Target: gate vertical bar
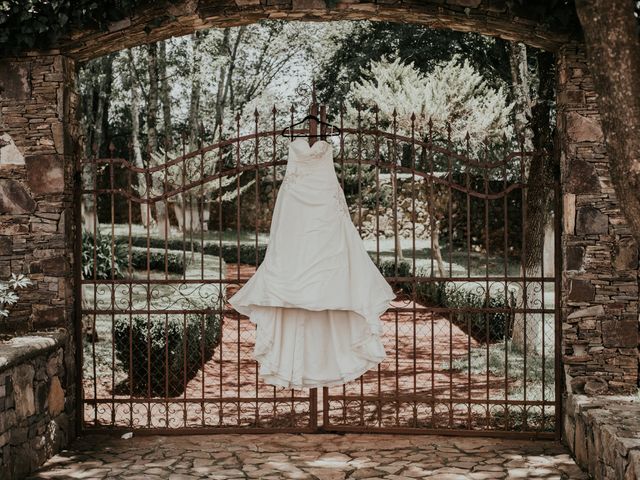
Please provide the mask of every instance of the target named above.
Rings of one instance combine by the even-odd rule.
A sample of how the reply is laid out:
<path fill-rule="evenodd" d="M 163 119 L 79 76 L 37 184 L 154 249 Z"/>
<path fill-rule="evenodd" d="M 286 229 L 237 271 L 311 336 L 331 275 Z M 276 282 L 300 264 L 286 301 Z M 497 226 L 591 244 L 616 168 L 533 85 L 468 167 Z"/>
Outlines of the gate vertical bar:
<path fill-rule="evenodd" d="M 309 427 L 314 430 L 318 430 L 318 401 L 317 388 L 311 388 L 309 391 Z M 326 107 L 324 106 L 320 107 L 317 102 L 315 82 L 312 87 L 312 101 L 309 113 L 313 116 L 317 117 L 320 110 L 321 121 L 326 121 Z M 313 117 L 309 121 L 309 142 L 311 146 L 315 143 L 318 132 L 318 123 Z M 295 405 L 293 401 L 294 391 L 292 389 L 292 407 L 295 414 Z M 328 408 L 323 408 L 323 416 L 325 409 L 328 413 Z M 323 401 L 327 397 L 326 393 L 323 397 Z"/>
<path fill-rule="evenodd" d="M 561 274 L 563 265 L 562 250 L 562 226 L 563 218 L 561 185 L 557 173 L 554 177 L 554 225 L 555 229 L 554 256 L 555 263 L 554 268 L 554 294 L 555 310 L 554 333 L 555 399 L 555 438 L 559 441 L 562 436 L 562 416 L 563 410 L 562 397 L 564 377 L 562 370 L 561 352 L 562 336 L 561 297 Z"/>
<path fill-rule="evenodd" d="M 75 156 L 74 161 L 73 204 L 74 226 L 74 252 L 73 256 L 74 266 L 73 276 L 74 286 L 74 340 L 76 352 L 75 358 L 76 380 L 76 416 L 75 435 L 79 436 L 82 432 L 84 424 L 84 391 L 83 387 L 84 375 L 84 344 L 82 336 L 82 303 L 83 299 L 82 292 L 82 237 L 83 229 L 81 209 L 82 195 L 82 173 L 83 165 L 80 156 Z"/>

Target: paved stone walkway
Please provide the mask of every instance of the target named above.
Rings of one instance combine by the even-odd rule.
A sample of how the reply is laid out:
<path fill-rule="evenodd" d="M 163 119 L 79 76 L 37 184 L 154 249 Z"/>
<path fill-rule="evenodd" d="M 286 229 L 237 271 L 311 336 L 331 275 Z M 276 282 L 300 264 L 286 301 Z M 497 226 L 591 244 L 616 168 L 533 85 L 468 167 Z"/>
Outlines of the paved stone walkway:
<path fill-rule="evenodd" d="M 433 436 L 379 435 L 295 435 L 291 434 L 243 435 L 135 436 L 130 439 L 93 435 L 78 439 L 70 449 L 52 458 L 30 479 L 161 479 L 180 480 L 203 479 L 305 479 L 318 480 L 369 479 L 407 480 L 422 478 L 435 480 L 494 479 L 554 479 L 581 480 L 589 477 L 576 466 L 565 447 L 555 442 Z"/>

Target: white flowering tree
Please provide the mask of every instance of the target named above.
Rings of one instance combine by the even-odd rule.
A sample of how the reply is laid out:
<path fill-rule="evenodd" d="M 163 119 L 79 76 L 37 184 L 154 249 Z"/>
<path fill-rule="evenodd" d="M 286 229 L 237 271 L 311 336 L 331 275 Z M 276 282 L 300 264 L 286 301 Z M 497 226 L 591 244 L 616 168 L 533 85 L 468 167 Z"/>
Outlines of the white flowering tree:
<path fill-rule="evenodd" d="M 491 88 L 480 73 L 467 61 L 455 55 L 452 59 L 438 66 L 429 74 L 422 73 L 411 63 L 383 58 L 378 61 L 372 61 L 368 69 L 364 69 L 360 80 L 352 83 L 345 114 L 349 123 L 362 122 L 363 110 L 369 123 L 373 117 L 370 113 L 377 108 L 378 122 L 382 129 L 396 128 L 399 134 L 408 136 L 414 133 L 417 139 L 426 140 L 431 135 L 436 139 L 448 139 L 449 135 L 454 149 L 469 149 L 471 153 L 480 154 L 486 143 L 501 142 L 504 136 L 511 136 L 509 116 L 513 107 L 502 88 Z M 444 276 L 444 264 L 440 250 L 439 232 L 446 202 L 442 197 L 447 194 L 434 186 L 429 210 L 431 246 L 440 276 Z M 396 238 L 396 250 L 401 253 L 400 239 Z M 394 193 L 397 186 L 392 185 Z M 392 147 L 388 146 L 389 155 Z"/>
<path fill-rule="evenodd" d="M 429 120 L 433 121 L 433 128 L 440 133 L 445 132 L 447 123 L 451 126 L 451 138 L 453 142 L 463 143 L 468 132 L 472 148 L 478 148 L 482 142 L 496 140 L 511 134 L 509 118 L 513 105 L 508 102 L 506 93 L 500 88 L 491 88 L 480 73 L 473 68 L 467 59 L 463 61 L 459 56 L 454 56 L 451 60 L 438 66 L 429 74 L 423 74 L 411 63 L 406 63 L 398 59 L 392 61 L 384 58 L 378 61 L 372 61 L 369 68 L 362 71 L 362 80 L 352 83 L 348 99 L 347 114 L 352 120 L 357 116 L 356 105 L 366 108 L 378 107 L 380 122 L 387 125 L 391 123 L 393 110 L 397 111 L 397 126 L 400 133 L 409 134 L 411 130 L 411 115 L 416 114 L 415 127 L 417 132 L 427 132 Z"/>

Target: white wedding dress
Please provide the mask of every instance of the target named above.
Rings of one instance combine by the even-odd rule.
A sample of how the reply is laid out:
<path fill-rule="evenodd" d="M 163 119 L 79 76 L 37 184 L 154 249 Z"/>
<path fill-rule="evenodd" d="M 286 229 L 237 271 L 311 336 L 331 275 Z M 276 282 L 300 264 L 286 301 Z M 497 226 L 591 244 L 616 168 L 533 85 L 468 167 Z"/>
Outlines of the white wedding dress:
<path fill-rule="evenodd" d="M 356 378 L 377 365 L 386 357 L 381 338 L 382 328 L 380 318 L 395 297 L 392 289 L 369 256 L 349 214 L 346 201 L 335 172 L 331 143 L 319 141 L 310 146 L 302 137 L 290 143 L 285 176 L 276 200 L 271 225 L 270 236 L 264 260 L 255 273 L 228 301 L 236 310 L 257 325 L 254 358 L 259 362 L 259 374 L 266 383 L 291 388 L 307 388 L 340 385 Z"/>

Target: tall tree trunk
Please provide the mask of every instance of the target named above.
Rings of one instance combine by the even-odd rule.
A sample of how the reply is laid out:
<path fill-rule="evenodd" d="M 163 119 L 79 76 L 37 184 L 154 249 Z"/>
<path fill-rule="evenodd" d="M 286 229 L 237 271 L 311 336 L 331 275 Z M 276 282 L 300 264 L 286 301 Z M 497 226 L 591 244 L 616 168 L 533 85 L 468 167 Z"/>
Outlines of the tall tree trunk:
<path fill-rule="evenodd" d="M 160 97 L 162 106 L 163 128 L 163 139 L 164 147 L 167 151 L 171 151 L 173 148 L 173 131 L 171 115 L 171 99 L 167 65 L 166 40 L 159 43 L 159 54 L 158 63 L 160 82 Z"/>
<path fill-rule="evenodd" d="M 157 121 L 159 105 L 159 77 L 158 54 L 157 43 L 148 44 L 148 61 L 149 93 L 147 109 L 147 124 L 148 146 L 149 166 L 154 167 L 160 166 L 160 162 L 154 160 L 154 158 L 163 158 L 164 156 L 156 156 L 159 152 L 157 125 Z M 164 238 L 169 235 L 169 227 L 165 201 L 161 200 L 155 202 L 155 213 L 156 227 L 158 235 Z M 165 181 L 163 170 L 152 173 L 151 178 L 154 196 L 163 194 Z"/>
<path fill-rule="evenodd" d="M 610 168 L 611 178 L 622 210 L 636 241 L 640 244 L 640 43 L 637 20 L 634 16 L 635 1 L 627 0 L 576 0 L 576 9 L 583 28 L 590 70 L 594 80 Z"/>
<path fill-rule="evenodd" d="M 130 78 L 129 85 L 131 96 L 131 112 L 132 130 L 131 135 L 133 159 L 133 163 L 137 168 L 144 169 L 145 165 L 143 159 L 140 138 L 140 94 L 136 79 Z M 150 195 L 150 184 L 148 176 L 143 171 L 137 174 L 137 191 L 140 199 Z M 140 207 L 141 224 L 147 229 L 151 220 L 151 216 L 148 204 L 141 202 Z M 127 56 L 132 77 L 135 70 L 135 64 L 132 49 L 127 49 Z"/>
<path fill-rule="evenodd" d="M 550 262 L 544 262 L 553 243 L 549 244 L 549 238 L 553 239 L 553 225 L 552 208 L 554 175 L 557 170 L 556 152 L 553 147 L 553 135 L 550 123 L 551 107 L 554 96 L 554 80 L 553 57 L 550 53 L 540 52 L 537 56 L 539 82 L 535 101 L 529 110 L 529 127 L 533 156 L 525 169 L 527 186 L 525 203 L 526 223 L 523 233 L 523 243 L 524 253 L 522 257 L 521 274 L 528 277 L 553 276 L 554 272 L 548 270 Z M 542 353 L 543 338 L 552 332 L 553 324 L 546 326 L 543 314 L 530 314 L 522 315 L 517 315 L 513 326 L 512 345 L 522 352 L 526 350 L 527 354 Z M 527 282 L 526 291 L 520 290 L 517 301 L 520 305 L 532 308 L 538 306 L 541 300 L 544 283 L 536 282 Z M 545 345 L 554 345 L 551 341 Z"/>
<path fill-rule="evenodd" d="M 147 107 L 147 124 L 148 150 L 155 153 L 158 149 L 157 127 L 158 101 L 158 66 L 157 43 L 152 43 L 147 46 L 147 50 L 149 89 Z"/>
<path fill-rule="evenodd" d="M 172 152 L 174 147 L 173 136 L 173 131 L 171 115 L 171 99 L 169 81 L 167 69 L 167 64 L 166 41 L 160 41 L 159 46 L 158 69 L 160 84 L 160 98 L 162 106 L 163 130 L 163 146 L 165 152 Z M 158 217 L 162 217 L 162 226 L 159 219 L 159 228 L 161 235 L 165 235 L 165 228 L 168 235 L 170 228 L 170 223 L 168 211 L 168 201 L 166 202 L 159 202 L 156 206 L 158 213 Z"/>
<path fill-rule="evenodd" d="M 530 150 L 531 146 L 531 132 L 527 127 L 531 114 L 532 101 L 530 91 L 530 82 L 528 70 L 528 64 L 527 49 L 525 43 L 515 42 L 509 42 L 509 57 L 512 81 L 512 90 L 515 102 L 515 124 L 517 133 L 524 136 L 525 148 Z"/>
<path fill-rule="evenodd" d="M 200 111 L 201 89 L 201 67 L 202 57 L 200 47 L 203 33 L 197 32 L 192 35 L 192 54 L 193 64 L 191 74 L 191 87 L 189 111 L 188 119 L 189 131 L 188 142 L 189 140 L 189 151 L 193 151 L 198 148 L 200 131 Z"/>
<path fill-rule="evenodd" d="M 83 123 L 85 142 L 85 158 L 101 157 L 107 151 L 104 147 L 108 124 L 107 120 L 113 75 L 112 65 L 113 61 L 113 55 L 106 55 L 96 62 L 91 70 L 90 91 L 85 97 L 89 99 L 83 106 Z M 81 207 L 83 227 L 92 234 L 97 227 L 97 206 L 93 195 L 83 195 Z M 94 189 L 96 178 L 95 166 L 88 163 L 83 167 L 82 180 L 84 189 Z"/>
<path fill-rule="evenodd" d="M 397 219 L 399 210 L 398 206 L 397 183 L 396 175 L 392 174 L 390 177 L 391 181 L 392 193 L 392 203 L 394 210 L 394 217 L 395 222 L 394 229 L 394 246 L 397 258 L 400 262 L 404 259 L 403 254 L 401 240 L 401 236 L 399 235 L 398 228 Z"/>
<path fill-rule="evenodd" d="M 202 57 L 200 49 L 203 33 L 197 32 L 192 35 L 192 56 L 191 87 L 188 120 L 189 131 L 187 139 L 189 151 L 194 151 L 199 147 L 201 130 L 200 125 L 201 74 L 201 67 Z M 185 231 L 199 231 L 198 225 L 202 225 L 198 198 L 191 192 L 183 192 L 178 195 L 175 202 L 174 207 L 180 230 Z M 188 179 L 179 179 L 182 181 L 188 181 Z"/>

